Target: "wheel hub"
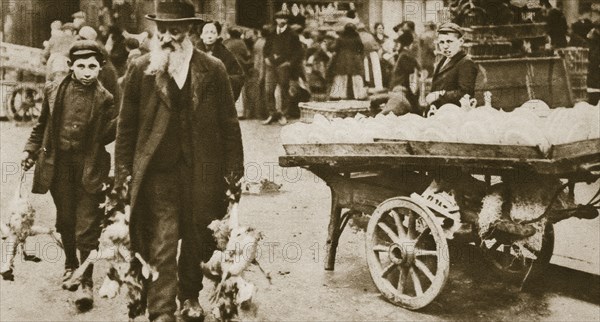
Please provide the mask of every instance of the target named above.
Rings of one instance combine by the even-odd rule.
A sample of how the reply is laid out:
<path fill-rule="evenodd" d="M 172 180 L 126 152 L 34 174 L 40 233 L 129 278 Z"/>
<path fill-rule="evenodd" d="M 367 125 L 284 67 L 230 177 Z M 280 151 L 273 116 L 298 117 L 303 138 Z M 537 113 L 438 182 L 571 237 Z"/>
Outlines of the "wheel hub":
<path fill-rule="evenodd" d="M 388 251 L 390 261 L 395 264 L 405 266 L 410 266 L 415 262 L 415 256 L 414 247 L 403 247 L 397 244 L 393 244 L 395 245 L 390 246 L 389 253 Z"/>

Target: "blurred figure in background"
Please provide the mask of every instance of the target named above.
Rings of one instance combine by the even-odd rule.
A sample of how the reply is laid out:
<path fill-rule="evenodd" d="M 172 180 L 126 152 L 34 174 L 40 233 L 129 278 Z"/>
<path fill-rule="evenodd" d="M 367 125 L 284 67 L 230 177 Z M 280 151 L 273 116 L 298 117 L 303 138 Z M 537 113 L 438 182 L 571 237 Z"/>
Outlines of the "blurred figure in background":
<path fill-rule="evenodd" d="M 264 96 L 264 85 L 265 72 L 263 50 L 266 40 L 265 38 L 269 36 L 271 27 L 268 25 L 264 25 L 261 29 L 257 31 L 256 38 L 252 50 L 253 65 L 249 73 L 247 81 L 245 83 L 245 90 L 246 100 L 244 103 L 247 118 L 252 118 L 263 119 L 267 117 L 266 104 Z"/>
<path fill-rule="evenodd" d="M 232 28 L 228 30 L 230 38 L 223 41 L 223 45 L 234 55 L 240 64 L 244 68 L 244 72 L 247 73 L 252 66 L 253 63 L 251 54 L 245 42 L 241 38 L 242 32 L 236 28 Z"/>
<path fill-rule="evenodd" d="M 330 84 L 329 98 L 333 100 L 350 99 L 367 99 L 367 94 L 362 76 L 363 70 L 363 63 L 364 47 L 354 24 L 350 23 L 345 25 L 344 30 L 336 41 L 333 49 L 334 53 L 328 69 L 328 84 Z"/>
<path fill-rule="evenodd" d="M 302 63 L 303 55 L 302 45 L 297 34 L 292 31 L 288 26 L 289 16 L 286 11 L 281 11 L 275 14 L 276 29 L 274 34 L 267 38 L 263 51 L 265 59 L 265 86 L 269 116 L 263 123 L 265 126 L 277 121 L 282 125 L 287 124 L 287 114 L 290 106 L 289 89 L 292 70 L 297 66 Z M 280 99 L 276 97 L 276 90 L 279 89 Z"/>
<path fill-rule="evenodd" d="M 382 72 L 382 78 L 384 88 L 389 88 L 390 77 L 392 72 L 395 61 L 394 60 L 394 41 L 390 37 L 385 34 L 385 29 L 384 25 L 380 22 L 374 24 L 374 33 L 375 39 L 378 43 L 380 48 L 378 53 L 379 55 Z"/>
<path fill-rule="evenodd" d="M 117 25 L 109 26 L 109 39 L 106 48 L 110 54 L 109 58 L 114 65 L 118 73 L 119 77 L 124 75 L 126 71 L 126 65 L 128 53 L 125 47 L 125 38 L 123 34 L 123 30 L 118 27 Z M 109 41 L 110 43 L 110 48 L 109 45 Z"/>
<path fill-rule="evenodd" d="M 245 42 L 241 38 L 242 34 L 240 30 L 236 28 L 232 28 L 228 30 L 230 38 L 223 41 L 223 45 L 234 55 L 241 66 L 243 70 L 245 77 L 249 74 L 252 67 L 252 57 Z M 236 102 L 236 108 L 238 111 L 238 118 L 244 119 L 249 117 L 249 111 L 247 107 L 248 101 L 245 85 L 243 85 L 241 89 L 241 93 Z"/>
<path fill-rule="evenodd" d="M 380 49 L 380 46 L 376 39 L 366 28 L 365 24 L 359 23 L 357 26 L 357 30 L 362 43 L 364 47 L 364 57 L 363 61 L 364 71 L 364 76 L 365 84 L 369 87 L 374 88 L 379 91 L 383 90 L 383 74 L 381 66 L 379 53 Z"/>
<path fill-rule="evenodd" d="M 68 59 L 69 49 L 76 38 L 74 25 L 71 23 L 66 23 L 61 26 L 60 31 L 57 29 L 52 31 L 53 34 L 49 40 L 48 45 L 45 49 L 43 56 L 46 60 L 46 65 L 47 69 L 46 76 L 46 81 L 52 81 L 57 80 L 65 76 L 69 72 Z M 58 25 L 56 22 L 55 27 Z"/>
<path fill-rule="evenodd" d="M 234 100 L 237 100 L 241 92 L 245 76 L 243 69 L 233 53 L 228 50 L 223 44 L 222 38 L 219 37 L 222 30 L 221 24 L 215 20 L 211 22 L 206 22 L 202 27 L 202 32 L 200 36 L 201 41 L 197 43 L 197 48 L 202 51 L 222 61 L 226 68 L 231 84 L 234 96 Z"/>
<path fill-rule="evenodd" d="M 416 82 L 418 73 L 420 69 L 419 63 L 411 51 L 411 48 L 415 43 L 411 33 L 403 33 L 398 40 L 400 45 L 398 62 L 395 64 L 390 85 L 392 89 L 390 93 L 390 97 L 382 113 L 386 114 L 391 112 L 398 116 L 406 114 L 410 112 L 420 115 Z"/>
<path fill-rule="evenodd" d="M 86 20 L 86 15 L 83 11 L 79 11 L 73 14 L 72 13 L 73 23 L 72 21 L 75 31 L 78 32 L 82 27 L 87 25 Z"/>
<path fill-rule="evenodd" d="M 127 60 L 127 64 L 126 62 L 127 68 L 131 63 L 132 61 L 139 57 L 143 55 L 142 51 L 139 49 L 140 45 L 138 40 L 134 38 L 127 38 L 125 41 L 125 46 L 128 53 Z"/>
<path fill-rule="evenodd" d="M 407 33 L 411 33 L 415 42 L 418 38 L 418 34 L 417 36 L 415 29 L 416 27 L 414 22 L 409 20 L 408 20 L 401 23 L 401 33 L 399 34 Z M 421 49 L 420 48 L 419 43 L 416 43 L 411 46 L 410 52 L 411 51 L 413 55 L 413 57 L 420 57 L 420 53 Z M 398 42 L 397 48 L 399 52 L 399 50 L 401 46 L 402 45 Z"/>
<path fill-rule="evenodd" d="M 427 71 L 428 75 L 432 75 L 433 73 L 434 66 L 436 55 L 435 53 L 436 49 L 435 45 L 436 33 L 437 28 L 435 22 L 430 21 L 425 24 L 425 31 L 418 38 L 420 51 L 419 60 L 422 69 Z"/>
<path fill-rule="evenodd" d="M 567 41 L 566 37 L 568 32 L 568 27 L 565 15 L 562 11 L 556 8 L 553 8 L 549 1 L 550 0 L 540 0 L 540 4 L 544 7 L 544 13 L 546 20 L 547 33 L 550 38 L 550 44 L 552 48 L 563 48 L 567 46 Z"/>

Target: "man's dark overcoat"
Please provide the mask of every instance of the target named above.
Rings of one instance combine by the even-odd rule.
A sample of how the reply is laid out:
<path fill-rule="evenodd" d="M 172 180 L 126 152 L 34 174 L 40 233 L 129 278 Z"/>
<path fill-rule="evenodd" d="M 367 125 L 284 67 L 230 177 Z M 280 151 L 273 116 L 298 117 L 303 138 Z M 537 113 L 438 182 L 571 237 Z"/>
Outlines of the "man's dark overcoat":
<path fill-rule="evenodd" d="M 226 70 L 222 62 L 195 49 L 190 64 L 190 70 L 192 101 L 189 124 L 189 132 L 193 161 L 191 178 L 183 183 L 185 193 L 190 193 L 193 205 L 183 205 L 184 209 L 192 209 L 192 213 L 185 216 L 195 222 L 181 222 L 184 228 L 193 225 L 199 232 L 214 219 L 222 217 L 225 213 L 225 185 L 224 176 L 232 172 L 239 174 L 243 169 L 243 153 L 240 129 L 230 84 Z M 138 200 L 141 186 L 147 173 L 148 165 L 164 135 L 173 109 L 168 83 L 171 77 L 165 70 L 150 75 L 146 70 L 150 62 L 148 54 L 135 60 L 127 72 L 118 124 L 115 153 L 117 184 L 121 183 L 128 175 L 132 175 L 131 195 L 130 199 L 131 213 L 130 229 L 133 250 L 144 253 L 143 229 L 144 210 L 143 203 Z"/>
<path fill-rule="evenodd" d="M 444 65 L 445 61 L 449 58 L 444 57 L 435 67 L 432 82 L 431 92 L 444 90 L 447 92 L 436 101 L 432 104 L 439 107 L 445 104 L 450 103 L 460 106 L 459 100 L 466 94 L 469 94 L 472 99 L 474 97 L 475 87 L 478 69 L 475 63 L 462 51 L 453 56 L 448 63 Z"/>
<path fill-rule="evenodd" d="M 63 106 L 62 99 L 65 90 L 69 82 L 74 81 L 71 74 L 61 80 L 47 83 L 44 89 L 44 97 L 41 114 L 25 146 L 24 151 L 28 151 L 36 157 L 36 162 L 32 189 L 33 193 L 43 194 L 47 192 L 52 184 L 58 146 L 58 138 Z M 85 157 L 82 183 L 85 190 L 89 193 L 95 193 L 100 192 L 109 175 L 111 163 L 109 154 L 104 147 L 115 139 L 116 119 L 116 109 L 113 102 L 113 96 L 97 81 L 93 86 L 97 86 L 86 134 L 82 146 Z"/>

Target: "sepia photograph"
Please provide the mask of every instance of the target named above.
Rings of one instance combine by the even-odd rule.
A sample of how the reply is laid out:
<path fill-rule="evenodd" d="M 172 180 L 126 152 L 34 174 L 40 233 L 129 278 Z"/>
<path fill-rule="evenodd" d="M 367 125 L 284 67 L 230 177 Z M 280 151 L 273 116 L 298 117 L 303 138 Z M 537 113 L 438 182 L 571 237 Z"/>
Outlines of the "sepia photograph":
<path fill-rule="evenodd" d="M 600 321 L 600 0 L 0 0 L 0 322 L 34 321 L 147 322 L 296 321 Z"/>

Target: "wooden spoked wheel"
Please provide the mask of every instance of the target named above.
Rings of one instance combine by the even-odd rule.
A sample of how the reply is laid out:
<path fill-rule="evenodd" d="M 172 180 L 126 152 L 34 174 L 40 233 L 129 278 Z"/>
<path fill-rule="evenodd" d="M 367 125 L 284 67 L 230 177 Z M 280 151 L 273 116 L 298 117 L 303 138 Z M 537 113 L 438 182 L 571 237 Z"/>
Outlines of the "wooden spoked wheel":
<path fill-rule="evenodd" d="M 485 258 L 497 269 L 502 273 L 510 276 L 521 277 L 529 272 L 529 277 L 535 277 L 545 269 L 549 262 L 552 256 L 554 247 L 554 231 L 552 223 L 546 223 L 544 231 L 541 249 L 538 251 L 530 250 L 538 258 L 534 260 L 530 258 L 515 256 L 511 250 L 512 245 L 498 241 L 491 243 L 483 242 L 481 245 L 484 251 Z"/>
<path fill-rule="evenodd" d="M 434 214 L 427 208 L 407 197 L 394 197 L 383 202 L 374 210 L 368 225 L 366 235 L 366 256 L 372 279 L 382 294 L 392 303 L 408 309 L 414 310 L 424 307 L 434 300 L 444 287 L 449 273 L 449 254 L 447 244 L 443 231 Z"/>
<path fill-rule="evenodd" d="M 15 121 L 24 122 L 37 120 L 41 113 L 42 97 L 41 93 L 35 87 L 29 86 L 17 86 L 8 97 L 8 115 Z"/>

